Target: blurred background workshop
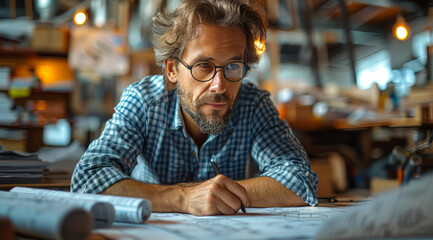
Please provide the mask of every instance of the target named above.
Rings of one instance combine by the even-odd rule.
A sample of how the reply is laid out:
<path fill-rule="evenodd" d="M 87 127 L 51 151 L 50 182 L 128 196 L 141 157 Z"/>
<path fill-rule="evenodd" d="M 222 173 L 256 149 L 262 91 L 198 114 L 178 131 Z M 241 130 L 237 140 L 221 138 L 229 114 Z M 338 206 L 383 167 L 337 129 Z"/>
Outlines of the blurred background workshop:
<path fill-rule="evenodd" d="M 282 119 L 288 122 L 309 154 L 313 169 L 320 176 L 319 197 L 332 197 L 340 194 L 355 193 L 367 196 L 397 187 L 431 169 L 433 165 L 433 151 L 431 147 L 433 120 L 433 0 L 256 0 L 263 7 L 269 19 L 269 26 L 266 42 L 256 42 L 257 50 L 261 55 L 260 63 L 253 67 L 247 78 L 261 88 L 269 91 Z M 68 189 L 73 169 L 90 142 L 99 136 L 126 86 L 148 75 L 161 74 L 161 69 L 156 66 L 151 43 L 151 19 L 159 8 L 175 9 L 181 0 L 1 0 L 0 5 L 0 144 L 3 152 L 9 150 L 29 153 L 15 156 L 17 160 L 16 169 L 4 168 L 0 158 L 0 189 L 9 189 L 16 185 Z"/>

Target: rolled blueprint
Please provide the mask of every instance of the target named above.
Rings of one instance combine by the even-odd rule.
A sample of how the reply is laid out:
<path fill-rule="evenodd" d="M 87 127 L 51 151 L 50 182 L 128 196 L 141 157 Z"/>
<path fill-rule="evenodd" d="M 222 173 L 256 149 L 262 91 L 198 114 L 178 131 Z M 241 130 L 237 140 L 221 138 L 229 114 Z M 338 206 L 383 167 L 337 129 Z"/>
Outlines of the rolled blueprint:
<path fill-rule="evenodd" d="M 68 198 L 83 199 L 87 199 L 110 203 L 114 206 L 115 212 L 115 221 L 119 222 L 140 223 L 144 223 L 149 217 L 151 213 L 152 209 L 151 203 L 146 199 L 129 197 L 113 196 L 109 195 L 93 194 L 75 193 L 60 191 L 40 189 L 20 187 L 16 187 L 9 191 L 16 192 L 27 193 L 41 195 L 49 195 Z"/>
<path fill-rule="evenodd" d="M 2 197 L 0 200 L 0 217 L 5 217 L 9 219 L 17 232 L 37 238 L 50 239 L 79 240 L 88 238 L 93 228 L 93 223 L 91 215 L 85 210 L 76 206 L 63 203 L 48 202 L 44 200 L 32 199 L 14 199 L 13 201 Z"/>
<path fill-rule="evenodd" d="M 49 202 L 64 203 L 75 206 L 80 207 L 88 211 L 91 215 L 94 221 L 94 227 L 99 228 L 110 227 L 114 220 L 115 212 L 114 207 L 110 204 L 105 202 L 92 200 L 81 200 L 69 197 L 65 197 L 49 195 L 40 195 L 27 193 L 17 192 L 6 192 L 0 191 L 0 198 L 13 200 L 18 199 L 31 199 Z"/>

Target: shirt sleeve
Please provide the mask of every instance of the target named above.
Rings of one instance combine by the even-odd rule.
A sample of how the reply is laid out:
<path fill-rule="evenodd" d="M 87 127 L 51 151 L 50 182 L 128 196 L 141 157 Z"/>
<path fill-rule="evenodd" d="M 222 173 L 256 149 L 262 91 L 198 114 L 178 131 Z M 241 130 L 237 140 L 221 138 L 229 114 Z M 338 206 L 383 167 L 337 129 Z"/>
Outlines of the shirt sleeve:
<path fill-rule="evenodd" d="M 116 107 L 112 119 L 108 120 L 100 137 L 91 143 L 75 168 L 71 181 L 71 192 L 94 193 L 99 193 L 122 179 L 130 178 L 133 169 L 137 162 L 137 158 L 145 145 L 145 137 L 146 131 L 145 126 L 145 114 L 146 104 L 139 91 L 130 85 L 123 93 L 119 103 Z M 151 169 L 146 169 L 151 173 Z"/>
<path fill-rule="evenodd" d="M 272 177 L 302 198 L 307 203 L 313 206 L 317 204 L 317 191 L 318 177 L 316 173 L 312 171 L 309 159 L 304 149 L 299 141 L 295 136 L 287 123 L 279 118 L 278 112 L 269 97 L 269 93 L 263 92 L 261 97 L 258 101 L 253 112 L 252 121 L 253 140 L 252 145 L 252 157 L 257 163 L 262 176 Z"/>

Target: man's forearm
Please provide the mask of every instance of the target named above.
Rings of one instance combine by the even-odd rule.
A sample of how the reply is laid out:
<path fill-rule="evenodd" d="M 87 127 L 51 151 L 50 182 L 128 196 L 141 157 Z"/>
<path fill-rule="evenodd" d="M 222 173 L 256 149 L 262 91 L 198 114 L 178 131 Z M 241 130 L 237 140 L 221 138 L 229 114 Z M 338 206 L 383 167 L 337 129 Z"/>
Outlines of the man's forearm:
<path fill-rule="evenodd" d="M 245 188 L 248 194 L 249 200 L 249 207 L 284 207 L 299 206 L 303 206 L 308 205 L 299 196 L 274 179 L 270 177 L 258 177 L 240 181 L 237 182 Z"/>
<path fill-rule="evenodd" d="M 147 184 L 128 179 L 120 181 L 103 191 L 102 194 L 116 195 L 145 198 L 149 200 L 152 204 L 152 211 L 157 212 L 179 212 L 190 213 L 196 215 L 209 215 L 232 214 L 238 211 L 241 205 L 248 206 L 248 196 L 246 190 L 238 183 L 225 176 L 219 174 L 213 178 L 203 182 L 197 183 L 188 183 L 173 185 L 163 185 Z"/>
<path fill-rule="evenodd" d="M 212 208 L 217 201 L 215 201 L 215 196 L 222 196 L 215 186 L 219 185 L 224 186 L 230 181 L 227 177 L 219 177 L 218 176 L 205 182 L 193 183 L 182 183 L 174 185 L 162 185 L 142 183 L 131 179 L 126 179 L 118 182 L 101 193 L 105 194 L 144 198 L 148 199 L 152 204 L 152 211 L 157 212 L 185 212 L 192 213 L 196 215 L 209 215 L 220 214 L 224 212 Z M 305 206 L 306 204 L 300 197 L 277 181 L 269 177 L 259 177 L 236 182 L 245 189 L 249 202 L 246 206 L 253 207 L 276 207 Z"/>
<path fill-rule="evenodd" d="M 183 205 L 184 193 L 181 186 L 173 185 L 165 185 L 149 184 L 143 183 L 130 179 L 126 179 L 121 181 L 120 181 L 103 191 L 102 194 L 106 194 L 113 195 L 133 197 L 144 198 L 148 200 L 152 203 L 152 211 L 157 212 L 184 212 Z"/>

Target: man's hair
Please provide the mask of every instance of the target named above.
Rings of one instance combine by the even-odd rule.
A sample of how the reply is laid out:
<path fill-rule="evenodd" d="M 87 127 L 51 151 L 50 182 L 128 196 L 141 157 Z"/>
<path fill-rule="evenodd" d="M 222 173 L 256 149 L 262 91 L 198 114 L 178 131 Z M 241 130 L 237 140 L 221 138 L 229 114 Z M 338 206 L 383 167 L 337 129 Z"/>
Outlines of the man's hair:
<path fill-rule="evenodd" d="M 164 60 L 171 58 L 180 58 L 188 42 L 196 37 L 196 27 L 201 24 L 214 24 L 219 26 L 234 27 L 239 27 L 244 33 L 246 37 L 246 43 L 245 60 L 248 65 L 258 62 L 259 58 L 255 48 L 254 41 L 258 39 L 262 41 L 266 39 L 267 21 L 266 17 L 260 6 L 254 5 L 242 0 L 186 0 L 179 5 L 177 9 L 172 12 L 165 11 L 160 11 L 153 19 L 153 43 L 155 54 L 156 64 L 161 67 L 165 78 L 166 86 L 169 91 L 175 86 L 169 85 L 168 88 L 164 64 Z"/>

